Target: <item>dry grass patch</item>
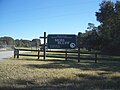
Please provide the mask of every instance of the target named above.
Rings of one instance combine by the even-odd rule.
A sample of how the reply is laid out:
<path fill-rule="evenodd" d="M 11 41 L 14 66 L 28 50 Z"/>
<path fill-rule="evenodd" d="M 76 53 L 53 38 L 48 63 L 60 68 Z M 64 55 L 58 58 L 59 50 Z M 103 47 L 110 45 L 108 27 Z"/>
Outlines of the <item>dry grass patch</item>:
<path fill-rule="evenodd" d="M 119 61 L 113 63 L 107 62 L 100 62 L 96 64 L 94 63 L 78 63 L 73 61 L 55 60 L 51 59 L 44 61 L 42 61 L 34 59 L 21 59 L 17 60 L 13 59 L 13 60 L 4 61 L 0 61 L 0 88 L 3 89 L 30 89 L 34 90 L 38 89 L 52 89 L 72 90 L 76 89 L 85 90 L 119 90 L 120 88 L 120 84 L 119 86 L 120 80 L 120 66 L 119 68 L 120 62 L 117 62 Z"/>

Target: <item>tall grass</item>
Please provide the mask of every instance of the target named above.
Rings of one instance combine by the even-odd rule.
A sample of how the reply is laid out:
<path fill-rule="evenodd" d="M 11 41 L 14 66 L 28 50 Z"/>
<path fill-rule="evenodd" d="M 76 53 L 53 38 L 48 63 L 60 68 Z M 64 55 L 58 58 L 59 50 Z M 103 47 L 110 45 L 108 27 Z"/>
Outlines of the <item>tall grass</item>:
<path fill-rule="evenodd" d="M 84 62 L 82 59 L 81 63 L 78 63 L 74 61 L 69 61 L 54 59 L 48 59 L 44 61 L 42 60 L 37 60 L 33 58 L 31 60 L 30 58 L 26 59 L 24 57 L 20 59 L 13 59 L 6 61 L 0 61 L 0 89 L 6 89 L 4 90 L 11 89 L 20 89 L 37 90 L 48 89 L 57 90 L 82 90 L 119 90 L 120 88 L 120 66 L 119 68 L 120 62 L 118 61 L 107 61 L 109 62 L 103 61 L 97 63 L 97 64 L 89 62 Z"/>

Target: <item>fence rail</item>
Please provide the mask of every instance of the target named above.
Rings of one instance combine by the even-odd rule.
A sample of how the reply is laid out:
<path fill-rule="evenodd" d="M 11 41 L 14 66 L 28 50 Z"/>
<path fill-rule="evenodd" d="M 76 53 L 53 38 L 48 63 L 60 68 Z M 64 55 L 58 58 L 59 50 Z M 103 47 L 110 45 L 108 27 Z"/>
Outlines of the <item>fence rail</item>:
<path fill-rule="evenodd" d="M 37 59 L 40 59 L 40 57 L 43 57 L 44 60 L 44 57 L 55 58 L 64 58 L 65 60 L 72 59 L 80 60 L 78 59 L 83 60 L 94 60 L 95 62 L 96 64 L 98 60 L 115 60 L 120 61 L 120 58 L 112 58 L 112 57 L 99 52 L 80 52 L 80 58 L 77 56 L 79 55 L 77 50 L 74 51 L 70 50 L 64 50 L 60 51 L 48 50 L 46 52 L 46 56 L 44 56 L 44 52 L 40 50 L 39 49 L 37 50 L 23 49 L 14 49 L 14 58 L 17 58 L 15 57 L 19 58 L 19 56 L 26 56 L 33 57 L 37 57 Z M 36 52 L 36 54 L 26 53 L 18 53 L 21 51 L 25 51 Z M 41 53 L 41 51 L 42 52 L 42 56 Z"/>
<path fill-rule="evenodd" d="M 54 50 L 48 50 L 47 49 L 46 54 L 47 52 L 46 57 L 57 58 L 64 58 L 65 60 L 72 59 L 77 59 L 75 60 L 81 59 L 86 60 L 86 59 L 89 60 L 94 60 L 96 64 L 98 62 L 96 61 L 100 58 L 98 58 L 98 54 L 101 54 L 97 52 L 80 52 L 80 58 L 78 56 L 78 51 L 76 50 L 77 51 L 73 51 L 69 50 L 71 51 L 67 50 L 56 51 Z M 38 49 L 38 50 L 23 49 L 14 49 L 14 58 L 16 58 L 16 55 L 18 59 L 20 55 L 21 56 L 28 56 L 37 57 L 39 60 L 40 57 L 44 57 L 44 53 L 43 55 L 40 55 L 40 52 L 44 52 Z M 28 51 L 33 52 L 31 51 L 36 52 L 38 53 L 35 55 L 25 53 L 21 54 L 19 52 L 22 51 Z M 92 54 L 93 57 L 89 57 L 91 58 L 87 57 L 81 57 L 82 54 Z M 50 54 L 51 53 L 53 54 Z"/>

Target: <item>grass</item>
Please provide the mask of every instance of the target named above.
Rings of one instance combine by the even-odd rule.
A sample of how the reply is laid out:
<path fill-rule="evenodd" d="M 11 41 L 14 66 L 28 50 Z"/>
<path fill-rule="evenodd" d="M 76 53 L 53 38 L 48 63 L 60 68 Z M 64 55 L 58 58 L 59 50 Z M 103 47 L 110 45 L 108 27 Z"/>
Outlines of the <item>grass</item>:
<path fill-rule="evenodd" d="M 108 62 L 104 61 L 100 61 L 96 64 L 92 62 L 86 62 L 83 60 L 81 60 L 81 63 L 78 63 L 74 61 L 67 61 L 59 59 L 52 59 L 54 58 L 49 59 L 49 58 L 45 61 L 41 60 L 37 60 L 34 58 L 30 59 L 32 58 L 21 57 L 20 59 L 13 59 L 6 61 L 0 61 L 0 89 L 4 90 L 11 89 L 11 90 L 15 89 L 19 90 L 23 89 L 26 90 L 26 89 L 31 90 L 42 90 L 46 89 L 57 90 L 81 90 L 119 90 L 120 88 L 120 62 L 118 61 L 110 61 Z"/>

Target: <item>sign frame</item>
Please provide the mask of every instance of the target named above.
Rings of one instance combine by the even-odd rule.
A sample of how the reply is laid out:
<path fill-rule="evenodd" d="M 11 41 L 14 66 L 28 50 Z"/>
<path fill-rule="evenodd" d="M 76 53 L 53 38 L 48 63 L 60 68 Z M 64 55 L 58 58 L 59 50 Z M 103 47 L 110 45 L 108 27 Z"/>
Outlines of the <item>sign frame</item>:
<path fill-rule="evenodd" d="M 47 48 L 50 49 L 73 49 L 77 48 L 77 35 L 73 34 L 48 34 L 47 39 Z"/>

